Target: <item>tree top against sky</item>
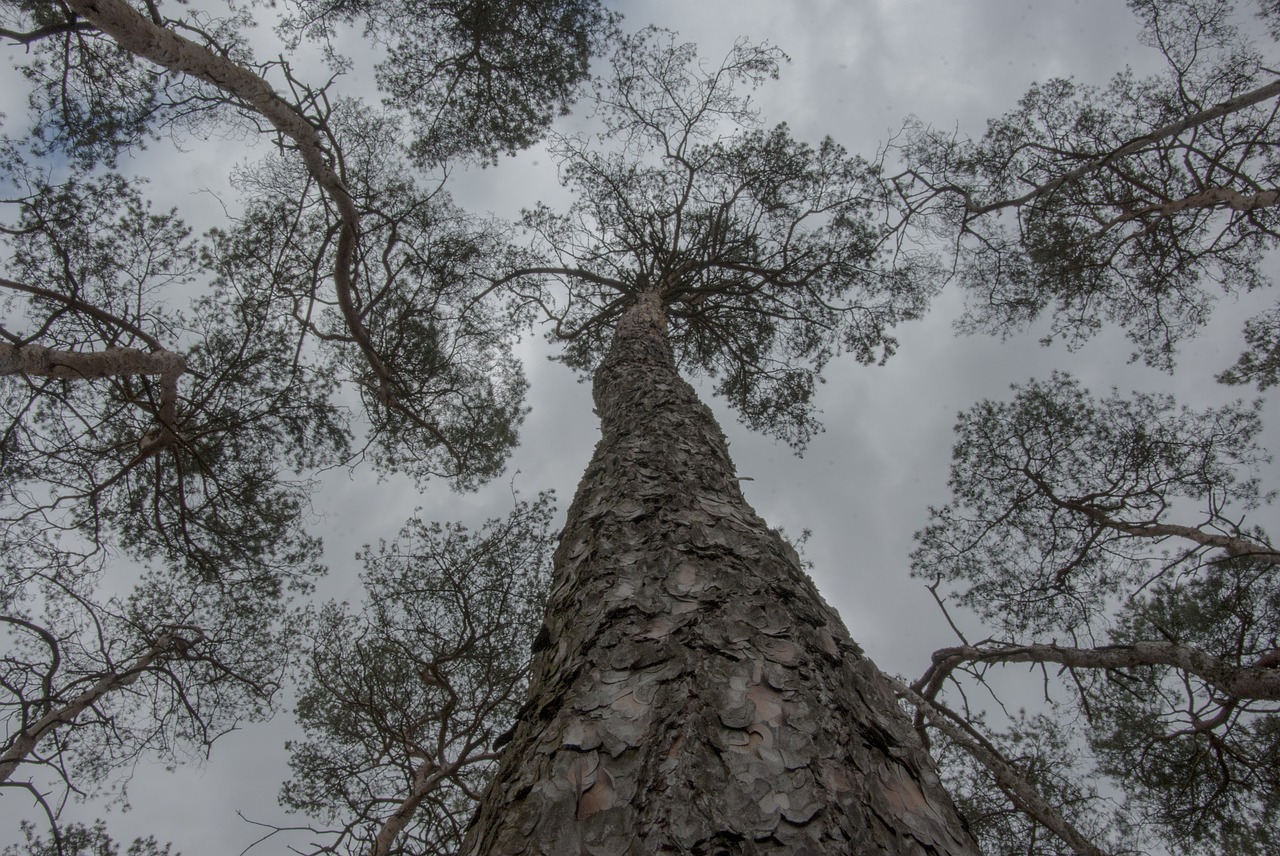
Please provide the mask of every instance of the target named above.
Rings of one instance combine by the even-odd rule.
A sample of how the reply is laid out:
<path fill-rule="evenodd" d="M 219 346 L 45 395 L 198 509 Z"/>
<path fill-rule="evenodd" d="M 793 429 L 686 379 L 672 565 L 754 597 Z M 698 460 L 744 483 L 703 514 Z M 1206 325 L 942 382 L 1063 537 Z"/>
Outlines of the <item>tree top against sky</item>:
<path fill-rule="evenodd" d="M 1008 334 L 1048 321 L 1045 342 L 1060 340 L 1075 348 L 1112 324 L 1124 330 L 1134 345 L 1134 358 L 1171 371 L 1179 348 L 1204 328 L 1221 296 L 1246 293 L 1267 286 L 1266 257 L 1279 234 L 1275 103 L 1280 87 L 1275 75 L 1277 7 L 1267 2 L 1243 10 L 1227 0 L 1132 0 L 1129 4 L 1142 26 L 1141 41 L 1164 58 L 1166 68 L 1150 76 L 1120 69 L 1105 86 L 1089 85 L 1067 76 L 1034 83 L 1013 110 L 988 121 L 984 135 L 970 139 L 949 129 L 910 122 L 894 145 L 906 170 L 893 178 L 907 217 L 939 239 L 969 306 L 957 325 L 964 331 Z M 1249 323 L 1246 354 L 1222 379 L 1238 383 L 1274 384 L 1277 355 L 1272 312 Z M 1270 28 L 1272 38 L 1253 38 L 1251 12 Z"/>
<path fill-rule="evenodd" d="M 585 372 L 599 363 L 615 321 L 639 293 L 656 292 L 664 305 L 678 362 L 688 373 L 708 375 L 748 425 L 801 449 L 818 428 L 812 398 L 828 360 L 846 352 L 863 364 L 885 360 L 896 347 L 889 329 L 924 312 L 933 284 L 894 243 L 887 196 L 875 165 L 826 138 L 814 145 L 795 139 L 786 125 L 764 126 L 750 92 L 776 76 L 786 56 L 772 46 L 739 40 L 718 63 L 699 58 L 695 45 L 680 42 L 676 34 L 650 27 L 623 39 L 594 92 L 595 133 L 554 135 L 550 148 L 574 200 L 566 212 L 540 206 L 525 212 L 522 225 L 534 240 L 531 256 L 500 280 L 551 323 L 549 337 L 564 348 L 563 361 Z"/>

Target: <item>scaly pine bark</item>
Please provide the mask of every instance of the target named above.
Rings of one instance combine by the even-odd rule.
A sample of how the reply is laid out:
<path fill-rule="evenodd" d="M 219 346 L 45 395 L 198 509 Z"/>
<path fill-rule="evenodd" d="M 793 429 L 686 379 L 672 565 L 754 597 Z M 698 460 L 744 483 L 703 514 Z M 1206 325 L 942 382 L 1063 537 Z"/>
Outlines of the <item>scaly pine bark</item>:
<path fill-rule="evenodd" d="M 648 292 L 625 313 L 593 383 L 603 434 L 577 491 L 555 560 L 555 576 L 528 702 L 463 848 L 465 854 L 933 854 L 978 854 L 914 732 L 872 665 L 804 573 L 794 552 L 745 502 L 718 423 L 675 369 L 660 297 Z"/>

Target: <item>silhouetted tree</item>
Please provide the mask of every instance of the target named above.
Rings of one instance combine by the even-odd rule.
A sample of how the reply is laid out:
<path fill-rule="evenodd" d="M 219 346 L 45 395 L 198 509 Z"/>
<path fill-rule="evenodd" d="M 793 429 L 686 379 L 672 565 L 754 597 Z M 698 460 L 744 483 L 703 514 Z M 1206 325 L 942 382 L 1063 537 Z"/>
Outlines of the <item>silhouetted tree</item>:
<path fill-rule="evenodd" d="M 1275 572 L 1280 556 L 1262 530 L 1244 523 L 1266 498 L 1255 473 L 1266 457 L 1257 440 L 1261 427 L 1258 408 L 1238 404 L 1196 412 L 1179 408 L 1169 396 L 1093 399 L 1069 376 L 1058 374 L 1046 383 L 1028 383 L 1010 403 L 983 402 L 961 417 L 952 470 L 953 498 L 919 534 L 914 573 L 955 588 L 958 602 L 980 614 L 997 635 L 981 642 L 939 650 L 916 688 L 926 699 L 983 679 L 998 664 L 1031 663 L 1063 673 L 1067 703 L 1089 724 L 1083 735 L 1093 750 L 1095 767 L 1122 788 L 1133 817 L 1182 852 L 1264 853 L 1274 848 L 1280 781 L 1275 772 L 1280 758 L 1280 593 Z M 1031 740 L 1025 724 L 1015 724 L 1011 739 Z"/>
<path fill-rule="evenodd" d="M 99 821 L 90 826 L 74 823 L 69 825 L 63 830 L 60 838 L 45 838 L 36 834 L 32 825 L 23 823 L 22 829 L 25 839 L 25 848 L 14 845 L 5 848 L 3 856 L 119 856 L 120 846 L 107 832 L 105 825 Z M 171 846 L 159 844 L 152 836 L 131 841 L 126 854 L 130 856 L 181 856 L 172 853 Z"/>
<path fill-rule="evenodd" d="M 936 651 L 929 670 L 903 694 L 944 747 L 947 782 L 971 782 L 956 795 L 985 848 L 1006 853 L 1141 847 L 1156 839 L 1178 853 L 1266 853 L 1276 848 L 1280 615 L 1274 578 L 1279 555 L 1256 519 L 1272 495 L 1262 486 L 1261 403 L 1188 411 L 1167 395 L 1092 396 L 1067 374 L 1017 387 L 1012 402 L 983 402 L 960 416 L 951 475 L 952 498 L 919 534 L 913 566 L 938 597 L 977 612 L 992 636 Z M 982 139 L 966 140 L 911 123 L 898 146 L 906 168 L 890 179 L 906 224 L 943 243 L 970 301 L 961 329 L 1009 333 L 1048 316 L 1048 339 L 1079 345 L 1108 322 L 1123 326 L 1145 362 L 1172 371 L 1178 345 L 1204 327 L 1219 296 L 1270 285 L 1264 262 L 1277 243 L 1277 97 L 1273 45 L 1251 40 L 1246 20 L 1226 0 L 1130 0 L 1148 46 L 1160 51 L 1168 70 L 1146 79 L 1125 71 L 1100 90 L 1063 78 L 1032 87 L 1015 110 L 990 122 Z M 1056 722 L 1079 722 L 1075 740 L 1053 745 L 1044 740 L 1045 719 L 1024 717 L 987 731 L 974 691 L 995 692 L 994 671 L 1004 664 L 1033 664 Z M 1276 383 L 1278 314 L 1272 309 L 1245 323 L 1246 352 L 1218 379 L 1265 390 Z M 1099 806 L 1091 779 L 1106 779 L 1124 799 L 1117 811 Z M 1040 809 L 1062 818 L 1112 817 L 1106 828 L 1084 821 L 1080 839 Z M 1045 804 L 1034 807 L 1015 780 L 1041 783 Z M 1275 38 L 1277 6 L 1251 5 Z"/>
<path fill-rule="evenodd" d="M 1023 328 L 1044 314 L 1052 320 L 1047 338 L 1078 344 L 1109 322 L 1123 326 L 1144 361 L 1171 369 L 1178 344 L 1202 327 L 1221 293 L 1241 293 L 1269 284 L 1261 262 L 1278 237 L 1277 118 L 1273 107 L 1280 88 L 1269 53 L 1242 33 L 1229 0 L 1129 0 L 1144 28 L 1142 41 L 1161 52 L 1169 65 L 1165 74 L 1141 78 L 1126 70 L 1101 89 L 1065 77 L 1032 86 L 1014 111 L 991 121 L 981 140 L 964 139 L 912 122 L 898 145 L 907 169 L 892 180 L 911 218 L 952 247 L 958 280 L 971 299 L 961 329 L 1007 332 Z M 1227 377 L 1237 383 L 1274 384 L 1277 345 L 1273 312 L 1248 324 L 1249 350 Z M 1258 3 L 1259 13 L 1274 25 L 1274 3 Z"/>

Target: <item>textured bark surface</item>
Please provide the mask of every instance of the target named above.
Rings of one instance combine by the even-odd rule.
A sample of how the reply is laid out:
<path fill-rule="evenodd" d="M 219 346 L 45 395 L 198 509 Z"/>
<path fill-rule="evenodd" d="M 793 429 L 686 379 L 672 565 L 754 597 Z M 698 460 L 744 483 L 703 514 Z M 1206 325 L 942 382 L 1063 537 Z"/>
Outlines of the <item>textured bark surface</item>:
<path fill-rule="evenodd" d="M 97 352 L 81 352 L 56 350 L 33 344 L 18 346 L 2 343 L 0 347 L 0 375 L 24 374 L 33 376 L 79 380 L 135 375 L 155 375 L 176 380 L 186 369 L 185 359 L 179 354 L 167 351 L 145 352 L 130 348 L 110 348 Z"/>
<path fill-rule="evenodd" d="M 711 413 L 676 372 L 657 299 L 641 299 L 620 321 L 610 353 L 596 374 L 594 392 L 603 435 L 576 494 L 555 560 L 555 578 L 528 703 L 462 851 L 468 854 L 974 854 L 978 853 L 894 697 L 803 571 L 793 550 L 757 516 L 742 496 L 722 433 Z"/>

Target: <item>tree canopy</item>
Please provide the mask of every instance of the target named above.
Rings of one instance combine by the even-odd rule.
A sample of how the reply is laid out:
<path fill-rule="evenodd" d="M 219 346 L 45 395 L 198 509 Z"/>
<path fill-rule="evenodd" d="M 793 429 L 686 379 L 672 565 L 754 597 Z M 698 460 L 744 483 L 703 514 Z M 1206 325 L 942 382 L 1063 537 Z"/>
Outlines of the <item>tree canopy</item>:
<path fill-rule="evenodd" d="M 952 496 L 917 534 L 912 573 L 928 581 L 938 600 L 977 613 L 989 637 L 938 650 L 914 685 L 922 722 L 938 727 L 953 784 L 983 843 L 995 852 L 1118 852 L 1141 852 L 1157 841 L 1175 853 L 1266 853 L 1277 847 L 1280 629 L 1275 570 L 1280 557 L 1264 527 L 1275 491 L 1260 477 L 1270 463 L 1262 421 L 1263 399 L 1194 410 L 1163 393 L 1093 395 L 1068 373 L 1016 385 L 1010 401 L 983 401 L 959 415 L 950 480 Z M 910 123 L 900 143 L 907 169 L 892 177 L 908 223 L 942 239 L 969 307 L 959 327 L 1008 334 L 1046 317 L 1046 342 L 1063 337 L 1075 348 L 1110 323 L 1125 329 L 1139 359 L 1173 372 L 1179 348 L 1205 327 L 1221 297 L 1268 287 L 1276 241 L 1277 80 L 1273 62 L 1277 7 L 1265 2 L 1253 9 L 1270 28 L 1272 40 L 1254 41 L 1233 4 L 1208 0 L 1162 3 L 1130 0 L 1147 44 L 1166 60 L 1166 72 L 1146 78 L 1125 71 L 1100 90 L 1063 78 L 1036 85 L 976 141 Z M 1033 664 L 1052 715 L 1000 716 L 1008 725 L 987 730 L 974 691 L 1009 692 L 996 671 L 1005 664 Z M 1245 352 L 1218 380 L 1265 390 L 1274 385 L 1276 315 L 1271 309 L 1245 323 Z M 1006 761 L 1086 834 L 1081 846 L 980 759 L 984 753 Z M 1117 790 L 1112 798 L 1090 776 Z M 1037 829 L 1056 833 L 1042 843 Z"/>
<path fill-rule="evenodd" d="M 554 117 L 566 111 L 615 22 L 594 0 L 292 4 L 276 28 L 278 58 L 256 60 L 252 34 L 260 9 L 236 5 L 215 12 L 179 4 L 22 1 L 5 5 L 0 30 L 28 87 L 27 115 L 5 117 L 0 149 L 3 185 L 0 357 L 4 421 L 0 431 L 0 553 L 3 557 L 3 787 L 24 789 L 51 820 L 54 849 L 115 847 L 102 832 L 57 824 L 67 797 L 119 793 L 133 764 L 156 757 L 168 765 L 201 753 L 222 733 L 275 712 L 303 617 L 296 602 L 322 571 L 320 541 L 310 530 L 312 480 L 324 469 L 369 461 L 376 469 L 473 488 L 501 472 L 525 412 L 523 374 L 511 354 L 513 334 L 501 296 L 489 297 L 479 272 L 499 256 L 500 232 L 459 210 L 426 170 L 466 162 L 488 163 L 539 138 Z M 263 135 L 276 151 L 238 170 L 225 221 L 197 235 L 176 210 L 156 210 L 135 168 L 143 148 L 213 136 Z M 333 41 L 338 26 L 359 26 L 385 52 L 376 77 L 385 99 L 374 107 L 339 91 L 336 81 L 353 66 Z M 317 43 L 328 69 L 318 82 L 285 57 Z"/>
<path fill-rule="evenodd" d="M 563 361 L 582 372 L 592 370 L 603 356 L 613 324 L 638 293 L 657 290 L 671 324 L 669 335 L 682 369 L 710 377 L 747 424 L 801 449 L 818 428 L 812 397 L 827 361 L 844 352 L 867 364 L 888 358 L 896 346 L 889 329 L 924 312 L 931 288 L 906 255 L 894 253 L 887 197 L 874 165 L 827 138 L 815 146 L 793 138 L 785 123 L 766 129 L 744 92 L 776 76 L 784 55 L 774 47 L 739 41 L 717 67 L 702 64 L 693 44 L 680 44 L 673 34 L 650 27 L 626 39 L 612 57 L 611 75 L 596 86 L 594 103 L 600 128 L 594 135 L 554 135 L 551 147 L 576 202 L 563 214 L 543 206 L 526 211 L 522 225 L 535 238 L 530 257 L 500 280 L 552 323 L 549 337 L 563 346 Z"/>
<path fill-rule="evenodd" d="M 199 759 L 219 735 L 275 713 L 291 675 L 300 691 L 293 771 L 281 801 L 329 836 L 316 852 L 455 846 L 520 704 L 529 638 L 536 649 L 549 511 L 545 497 L 476 532 L 413 519 L 397 541 L 364 551 L 363 603 L 307 606 L 325 560 L 308 505 L 318 472 L 353 465 L 471 490 L 502 473 L 527 409 L 517 333 L 541 321 L 573 370 L 596 370 L 624 310 L 656 295 L 681 369 L 710 381 L 749 426 L 802 450 L 818 430 L 816 390 L 835 357 L 882 363 L 897 350 L 893 327 L 921 316 L 952 282 L 967 296 L 959 330 L 1010 336 L 1029 328 L 1079 349 L 1108 326 L 1123 329 L 1137 358 L 1167 373 L 1227 298 L 1269 287 L 1277 232 L 1276 3 L 1129 0 L 1163 73 L 1121 72 L 1101 88 L 1063 78 L 1040 82 L 975 140 L 914 120 L 880 152 L 864 157 L 762 121 L 750 92 L 778 75 L 786 56 L 770 45 L 739 41 L 716 65 L 670 32 L 650 27 L 624 39 L 588 91 L 589 64 L 612 40 L 617 19 L 593 0 L 290 1 L 269 37 L 252 30 L 263 10 L 97 0 L 16 0 L 0 11 L 0 30 L 27 85 L 27 114 L 3 119 L 0 302 L 0 648 L 0 786 L 26 794 L 49 821 L 49 836 L 24 828 L 30 852 L 119 853 L 104 826 L 61 823 L 66 800 L 119 797 L 133 764 Z M 1280 559 L 1265 528 L 1272 495 L 1260 401 L 1188 407 L 1167 394 L 1098 392 L 1060 371 L 960 413 L 948 500 L 930 510 L 910 562 L 957 632 L 913 681 L 893 679 L 982 846 L 997 853 L 1273 852 L 1280 823 Z M 456 206 L 442 177 L 534 144 L 583 90 L 592 95 L 592 132 L 551 131 L 550 148 L 572 203 L 529 207 L 515 230 Z M 150 202 L 138 153 L 215 135 L 264 137 L 275 150 L 237 168 L 225 221 L 197 230 Z M 1280 307 L 1245 320 L 1240 357 L 1220 368 L 1219 380 L 1263 395 L 1280 383 Z M 378 105 L 341 94 L 350 33 L 377 50 Z M 1009 664 L 1032 669 L 1038 709 L 1010 706 Z M 167 852 L 143 837 L 128 852 Z"/>
<path fill-rule="evenodd" d="M 1280 594 L 1274 573 L 1280 557 L 1263 530 L 1246 522 L 1264 498 L 1254 475 L 1264 453 L 1258 445 L 1259 422 L 1256 408 L 1237 405 L 1196 412 L 1177 408 L 1168 396 L 1091 398 L 1072 378 L 1060 374 L 1017 390 L 1011 403 L 984 402 L 961 416 L 951 480 L 953 498 L 919 534 L 913 573 L 956 591 L 956 602 L 982 616 L 993 636 L 938 651 L 916 688 L 931 699 L 950 687 L 967 699 L 966 683 L 985 684 L 999 664 L 1037 663 L 1061 720 L 1082 723 L 1067 732 L 1092 750 L 1096 771 L 1117 784 L 1126 796 L 1124 822 L 1158 836 L 1182 852 L 1264 853 L 1274 848 L 1280 794 L 1277 704 L 1280 699 Z M 1004 739 L 1027 772 L 1054 769 L 1066 784 L 1051 785 L 1063 801 L 1106 805 L 1085 783 L 1089 767 L 1071 743 L 1037 746 L 1045 719 L 1017 720 Z M 986 834 L 1006 842 L 1013 834 L 994 819 Z"/>
<path fill-rule="evenodd" d="M 474 533 L 459 523 L 439 524 L 412 517 L 395 541 L 363 551 L 365 601 L 359 611 L 332 601 L 314 611 L 306 632 L 297 713 L 305 738 L 288 745 L 293 776 L 283 787 L 281 804 L 313 822 L 330 823 L 320 853 L 454 852 L 501 748 L 501 735 L 523 702 L 528 652 L 543 618 L 551 546 L 550 519 L 555 507 L 550 494 L 542 494 L 533 502 L 519 501 L 505 519 L 490 520 Z"/>
<path fill-rule="evenodd" d="M 990 121 L 981 139 L 965 139 L 912 121 L 898 142 L 907 169 L 894 178 L 904 207 L 915 220 L 952 244 L 958 281 L 971 299 L 961 328 L 997 332 L 1020 330 L 1044 314 L 1051 320 L 1047 337 L 1078 345 L 1108 323 L 1120 325 L 1132 340 L 1137 358 L 1171 370 L 1178 345 L 1201 329 L 1220 296 L 1266 286 L 1263 259 L 1276 240 L 1277 170 L 1274 51 L 1249 38 L 1229 0 L 1129 0 L 1143 27 L 1143 42 L 1163 54 L 1168 70 L 1146 78 L 1122 70 L 1104 88 L 1086 86 L 1068 77 L 1033 85 L 1013 111 Z M 1249 351 L 1227 376 L 1235 382 L 1264 382 L 1275 355 L 1266 317 L 1250 322 Z M 1272 27 L 1277 17 L 1274 4 L 1262 2 L 1256 10 Z"/>

